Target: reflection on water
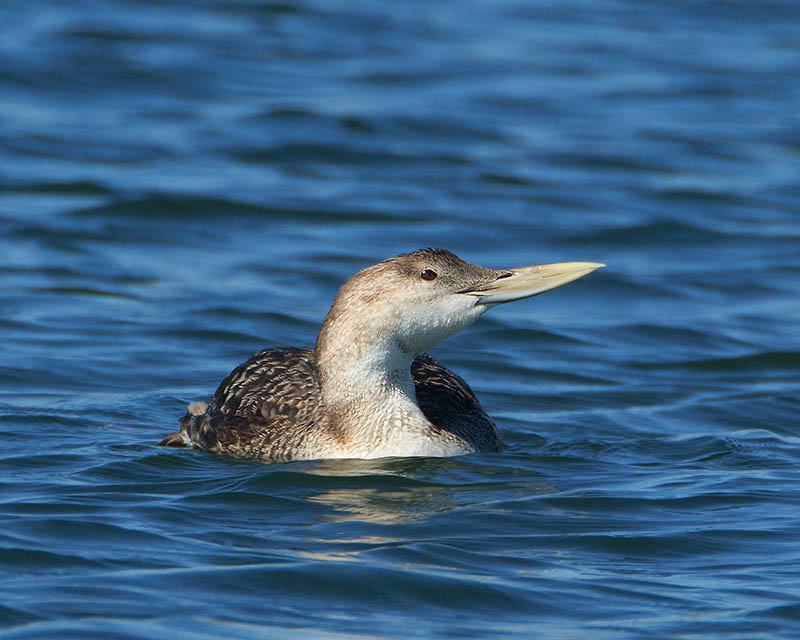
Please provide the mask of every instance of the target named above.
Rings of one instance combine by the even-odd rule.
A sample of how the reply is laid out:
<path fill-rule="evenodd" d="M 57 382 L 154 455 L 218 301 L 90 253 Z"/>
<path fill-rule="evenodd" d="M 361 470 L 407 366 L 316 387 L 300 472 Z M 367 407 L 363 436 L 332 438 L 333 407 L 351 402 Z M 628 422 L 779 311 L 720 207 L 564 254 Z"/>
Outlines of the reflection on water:
<path fill-rule="evenodd" d="M 342 460 L 322 460 L 304 464 L 303 473 L 326 477 L 361 478 L 370 484 L 380 486 L 335 488 L 307 497 L 309 501 L 330 507 L 334 510 L 327 517 L 333 522 L 361 521 L 375 524 L 412 523 L 434 513 L 446 511 L 453 506 L 450 497 L 454 493 L 452 488 L 425 481 L 414 471 L 420 467 L 419 460 L 395 459 L 357 460 L 346 459 Z M 377 476 L 385 476 L 395 481 L 376 483 Z"/>
<path fill-rule="evenodd" d="M 333 490 L 314 496 L 309 496 L 307 500 L 332 507 L 336 510 L 330 517 L 333 522 L 361 521 L 377 524 L 408 523 L 420 520 L 434 513 L 446 511 L 454 506 L 448 499 L 448 494 L 452 495 L 452 491 L 445 488 L 406 489 L 402 491 L 389 491 L 377 489 L 343 489 Z"/>

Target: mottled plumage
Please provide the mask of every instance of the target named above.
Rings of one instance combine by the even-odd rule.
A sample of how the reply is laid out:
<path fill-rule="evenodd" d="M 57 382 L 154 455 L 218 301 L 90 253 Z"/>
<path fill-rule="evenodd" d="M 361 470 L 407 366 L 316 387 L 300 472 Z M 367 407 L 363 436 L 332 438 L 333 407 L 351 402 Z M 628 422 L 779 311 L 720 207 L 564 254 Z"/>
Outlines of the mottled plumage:
<path fill-rule="evenodd" d="M 180 420 L 181 433 L 168 436 L 160 444 L 171 446 L 186 446 L 185 433 L 190 442 L 208 451 L 246 458 L 270 459 L 275 461 L 315 457 L 309 450 L 320 446 L 341 443 L 346 436 L 328 418 L 315 367 L 313 350 L 289 347 L 280 347 L 260 351 L 234 370 L 222 381 L 203 414 L 194 416 L 190 411 Z M 445 438 L 451 435 L 465 441 L 476 451 L 497 451 L 501 444 L 494 422 L 484 411 L 474 393 L 462 378 L 442 366 L 428 354 L 421 354 L 412 362 L 411 373 L 419 405 L 426 417 Z"/>

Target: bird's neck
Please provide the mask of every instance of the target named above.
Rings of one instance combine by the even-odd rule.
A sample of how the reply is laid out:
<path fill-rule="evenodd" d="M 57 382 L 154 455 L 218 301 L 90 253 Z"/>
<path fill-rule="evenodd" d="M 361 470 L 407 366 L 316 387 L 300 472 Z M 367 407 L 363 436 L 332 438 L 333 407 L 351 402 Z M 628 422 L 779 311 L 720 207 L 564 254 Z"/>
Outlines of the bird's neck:
<path fill-rule="evenodd" d="M 317 342 L 315 357 L 322 395 L 327 414 L 331 416 L 344 441 L 362 456 L 361 446 L 370 452 L 383 451 L 383 455 L 403 455 L 397 450 L 398 440 L 404 436 L 412 442 L 429 434 L 432 426 L 418 405 L 410 369 L 414 358 L 418 355 L 392 336 L 359 329 L 358 324 L 326 323 Z"/>
<path fill-rule="evenodd" d="M 410 370 L 412 362 L 418 354 L 404 351 L 400 345 L 389 336 L 354 336 L 329 334 L 324 343 L 318 342 L 315 358 L 320 379 L 320 385 L 326 404 L 333 406 L 354 406 L 366 403 L 373 405 L 383 402 L 395 403 L 404 399 L 416 406 L 416 396 Z"/>

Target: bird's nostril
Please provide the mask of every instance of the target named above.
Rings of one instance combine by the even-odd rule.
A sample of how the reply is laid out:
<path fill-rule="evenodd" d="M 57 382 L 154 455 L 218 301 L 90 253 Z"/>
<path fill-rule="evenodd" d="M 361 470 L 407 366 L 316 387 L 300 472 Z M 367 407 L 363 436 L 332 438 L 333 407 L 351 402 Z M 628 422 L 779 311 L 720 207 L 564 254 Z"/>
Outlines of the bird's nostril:
<path fill-rule="evenodd" d="M 497 276 L 497 280 L 510 277 L 514 274 L 511 272 L 504 272 Z"/>

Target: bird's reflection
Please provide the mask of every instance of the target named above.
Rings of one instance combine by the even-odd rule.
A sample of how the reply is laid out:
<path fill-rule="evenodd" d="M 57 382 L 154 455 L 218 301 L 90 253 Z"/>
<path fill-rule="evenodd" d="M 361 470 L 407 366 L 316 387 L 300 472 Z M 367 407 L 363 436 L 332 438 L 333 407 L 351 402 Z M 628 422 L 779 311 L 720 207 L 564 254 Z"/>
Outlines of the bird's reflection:
<path fill-rule="evenodd" d="M 437 513 L 445 512 L 456 506 L 456 495 L 457 485 L 444 484 L 433 479 L 443 470 L 461 466 L 455 459 L 397 459 L 385 458 L 373 460 L 321 460 L 307 466 L 303 471 L 310 474 L 334 478 L 362 478 L 361 486 L 333 487 L 307 498 L 310 502 L 330 506 L 333 510 L 329 517 L 332 522 L 358 521 L 379 524 L 393 524 L 417 522 Z"/>

